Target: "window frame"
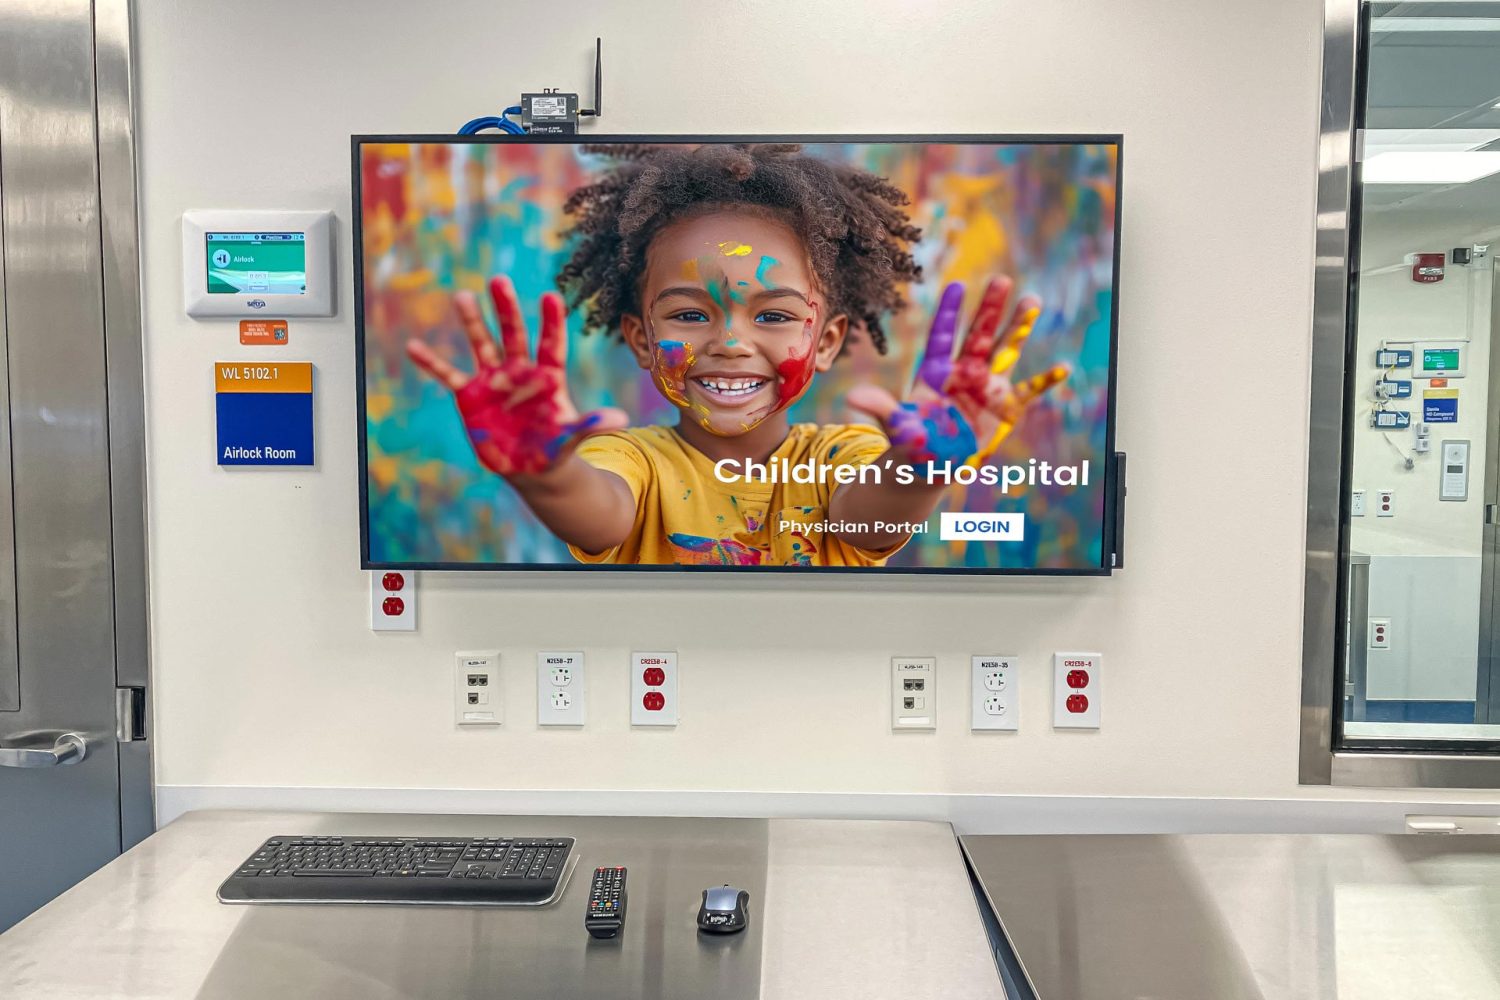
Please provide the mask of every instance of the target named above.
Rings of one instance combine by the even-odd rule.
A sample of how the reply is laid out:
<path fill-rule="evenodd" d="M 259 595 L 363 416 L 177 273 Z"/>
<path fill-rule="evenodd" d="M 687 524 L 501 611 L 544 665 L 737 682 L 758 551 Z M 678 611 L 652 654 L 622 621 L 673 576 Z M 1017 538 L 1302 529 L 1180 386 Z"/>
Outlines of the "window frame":
<path fill-rule="evenodd" d="M 1348 750 L 1335 741 L 1342 714 L 1342 634 L 1349 561 L 1348 516 L 1352 429 L 1347 423 L 1354 344 L 1350 323 L 1357 294 L 1359 215 L 1353 153 L 1361 99 L 1365 4 L 1360 0 L 1325 0 L 1319 139 L 1310 392 L 1299 781 L 1303 785 L 1427 788 L 1500 788 L 1500 761 L 1494 743 L 1391 742 Z"/>

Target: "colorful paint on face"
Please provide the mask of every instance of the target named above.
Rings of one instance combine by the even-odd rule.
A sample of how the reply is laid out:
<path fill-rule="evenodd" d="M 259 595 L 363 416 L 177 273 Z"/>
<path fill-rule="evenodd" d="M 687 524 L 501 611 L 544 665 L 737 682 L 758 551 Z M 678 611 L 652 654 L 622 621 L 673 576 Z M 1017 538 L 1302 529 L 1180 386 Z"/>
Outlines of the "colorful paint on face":
<path fill-rule="evenodd" d="M 721 437 L 732 437 L 752 430 L 768 417 L 795 404 L 807 392 L 817 367 L 816 346 L 818 303 L 809 302 L 814 315 L 805 321 L 799 340 L 777 364 L 774 399 L 753 412 L 733 418 L 733 427 L 717 425 L 712 407 L 693 400 L 689 394 L 689 369 L 700 359 L 692 353 L 692 345 L 674 340 L 659 340 L 649 319 L 648 328 L 652 345 L 652 370 L 656 381 L 664 396 L 709 432 Z M 724 347 L 741 348 L 744 342 L 732 330 L 731 304 L 745 305 L 750 282 L 745 280 L 730 281 L 716 255 L 712 254 L 681 262 L 682 277 L 700 284 L 724 321 Z M 772 283 L 770 272 L 780 264 L 776 258 L 762 254 L 755 273 L 756 280 L 766 288 L 779 287 Z M 721 256 L 746 257 L 753 251 L 750 245 L 735 241 L 725 241 L 717 244 L 709 243 Z"/>
<path fill-rule="evenodd" d="M 686 394 L 687 373 L 696 361 L 692 344 L 684 341 L 670 340 L 657 340 L 653 338 L 652 371 L 659 387 L 665 397 L 680 408 L 692 406 Z"/>
<path fill-rule="evenodd" d="M 729 322 L 729 314 L 726 302 L 724 287 L 720 281 L 710 280 L 702 283 L 714 304 L 725 317 L 726 329 Z"/>
<path fill-rule="evenodd" d="M 940 401 L 902 402 L 887 421 L 891 444 L 906 450 L 915 463 L 944 462 L 962 466 L 977 450 L 977 440 L 972 427 L 956 407 Z"/>
<path fill-rule="evenodd" d="M 667 539 L 674 549 L 675 563 L 683 565 L 737 566 L 755 566 L 761 562 L 761 552 L 732 539 L 726 538 L 722 539 L 681 533 L 670 533 Z"/>
<path fill-rule="evenodd" d="M 818 306 L 817 302 L 811 302 L 813 316 L 805 320 L 801 342 L 777 367 L 778 378 L 776 403 L 771 412 L 783 411 L 794 404 L 805 392 L 811 383 L 816 367 L 815 353 Z"/>
<path fill-rule="evenodd" d="M 755 280 L 764 288 L 771 288 L 775 285 L 770 279 L 770 271 L 778 266 L 780 262 L 774 257 L 762 255 L 755 273 Z"/>

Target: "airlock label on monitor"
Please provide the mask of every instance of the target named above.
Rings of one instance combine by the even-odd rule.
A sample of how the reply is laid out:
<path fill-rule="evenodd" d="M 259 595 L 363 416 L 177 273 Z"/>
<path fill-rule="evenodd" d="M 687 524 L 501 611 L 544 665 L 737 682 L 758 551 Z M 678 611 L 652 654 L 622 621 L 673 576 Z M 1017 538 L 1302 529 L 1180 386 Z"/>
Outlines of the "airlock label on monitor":
<path fill-rule="evenodd" d="M 982 541 L 1019 541 L 1024 540 L 1025 514 L 950 513 L 945 512 L 940 515 L 940 539 L 945 540 Z"/>

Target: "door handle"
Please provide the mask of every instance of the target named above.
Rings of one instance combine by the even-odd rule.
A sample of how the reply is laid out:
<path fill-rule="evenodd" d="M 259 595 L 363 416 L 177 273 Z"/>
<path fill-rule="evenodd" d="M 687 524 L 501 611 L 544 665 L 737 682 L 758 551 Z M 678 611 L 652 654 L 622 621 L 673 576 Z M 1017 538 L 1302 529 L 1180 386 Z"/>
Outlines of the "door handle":
<path fill-rule="evenodd" d="M 69 732 L 57 734 L 50 733 L 36 734 L 28 739 L 34 740 L 54 737 L 53 745 L 0 746 L 0 766 L 26 768 L 48 767 L 74 764 L 84 759 L 88 750 L 87 740 L 81 734 Z"/>

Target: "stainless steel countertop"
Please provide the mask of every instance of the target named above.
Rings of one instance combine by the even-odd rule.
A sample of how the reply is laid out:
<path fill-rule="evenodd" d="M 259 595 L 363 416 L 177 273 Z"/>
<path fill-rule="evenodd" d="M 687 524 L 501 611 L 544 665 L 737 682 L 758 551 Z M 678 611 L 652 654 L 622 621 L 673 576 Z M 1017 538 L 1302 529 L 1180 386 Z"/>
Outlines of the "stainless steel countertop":
<path fill-rule="evenodd" d="M 792 998 L 946 1000 L 1001 997 L 1000 983 L 957 843 L 945 823 L 604 817 L 527 817 L 199 812 L 174 822 L 0 937 L 0 996 L 10 1000 L 317 997 L 321 1000 L 409 1000 L 436 998 L 651 998 Z M 398 835 L 571 835 L 578 839 L 579 868 L 559 903 L 542 909 L 381 906 L 229 906 L 216 902 L 215 889 L 267 837 L 296 833 Z M 617 941 L 593 941 L 582 927 L 588 876 L 601 863 L 629 866 L 626 930 Z M 726 882 L 751 890 L 751 926 L 740 936 L 701 940 L 694 926 L 701 889 Z"/>
<path fill-rule="evenodd" d="M 1500 996 L 1500 836 L 1232 835 L 1115 835 L 1111 836 L 966 836 L 960 841 L 1039 1000 L 1474 1000 Z"/>

